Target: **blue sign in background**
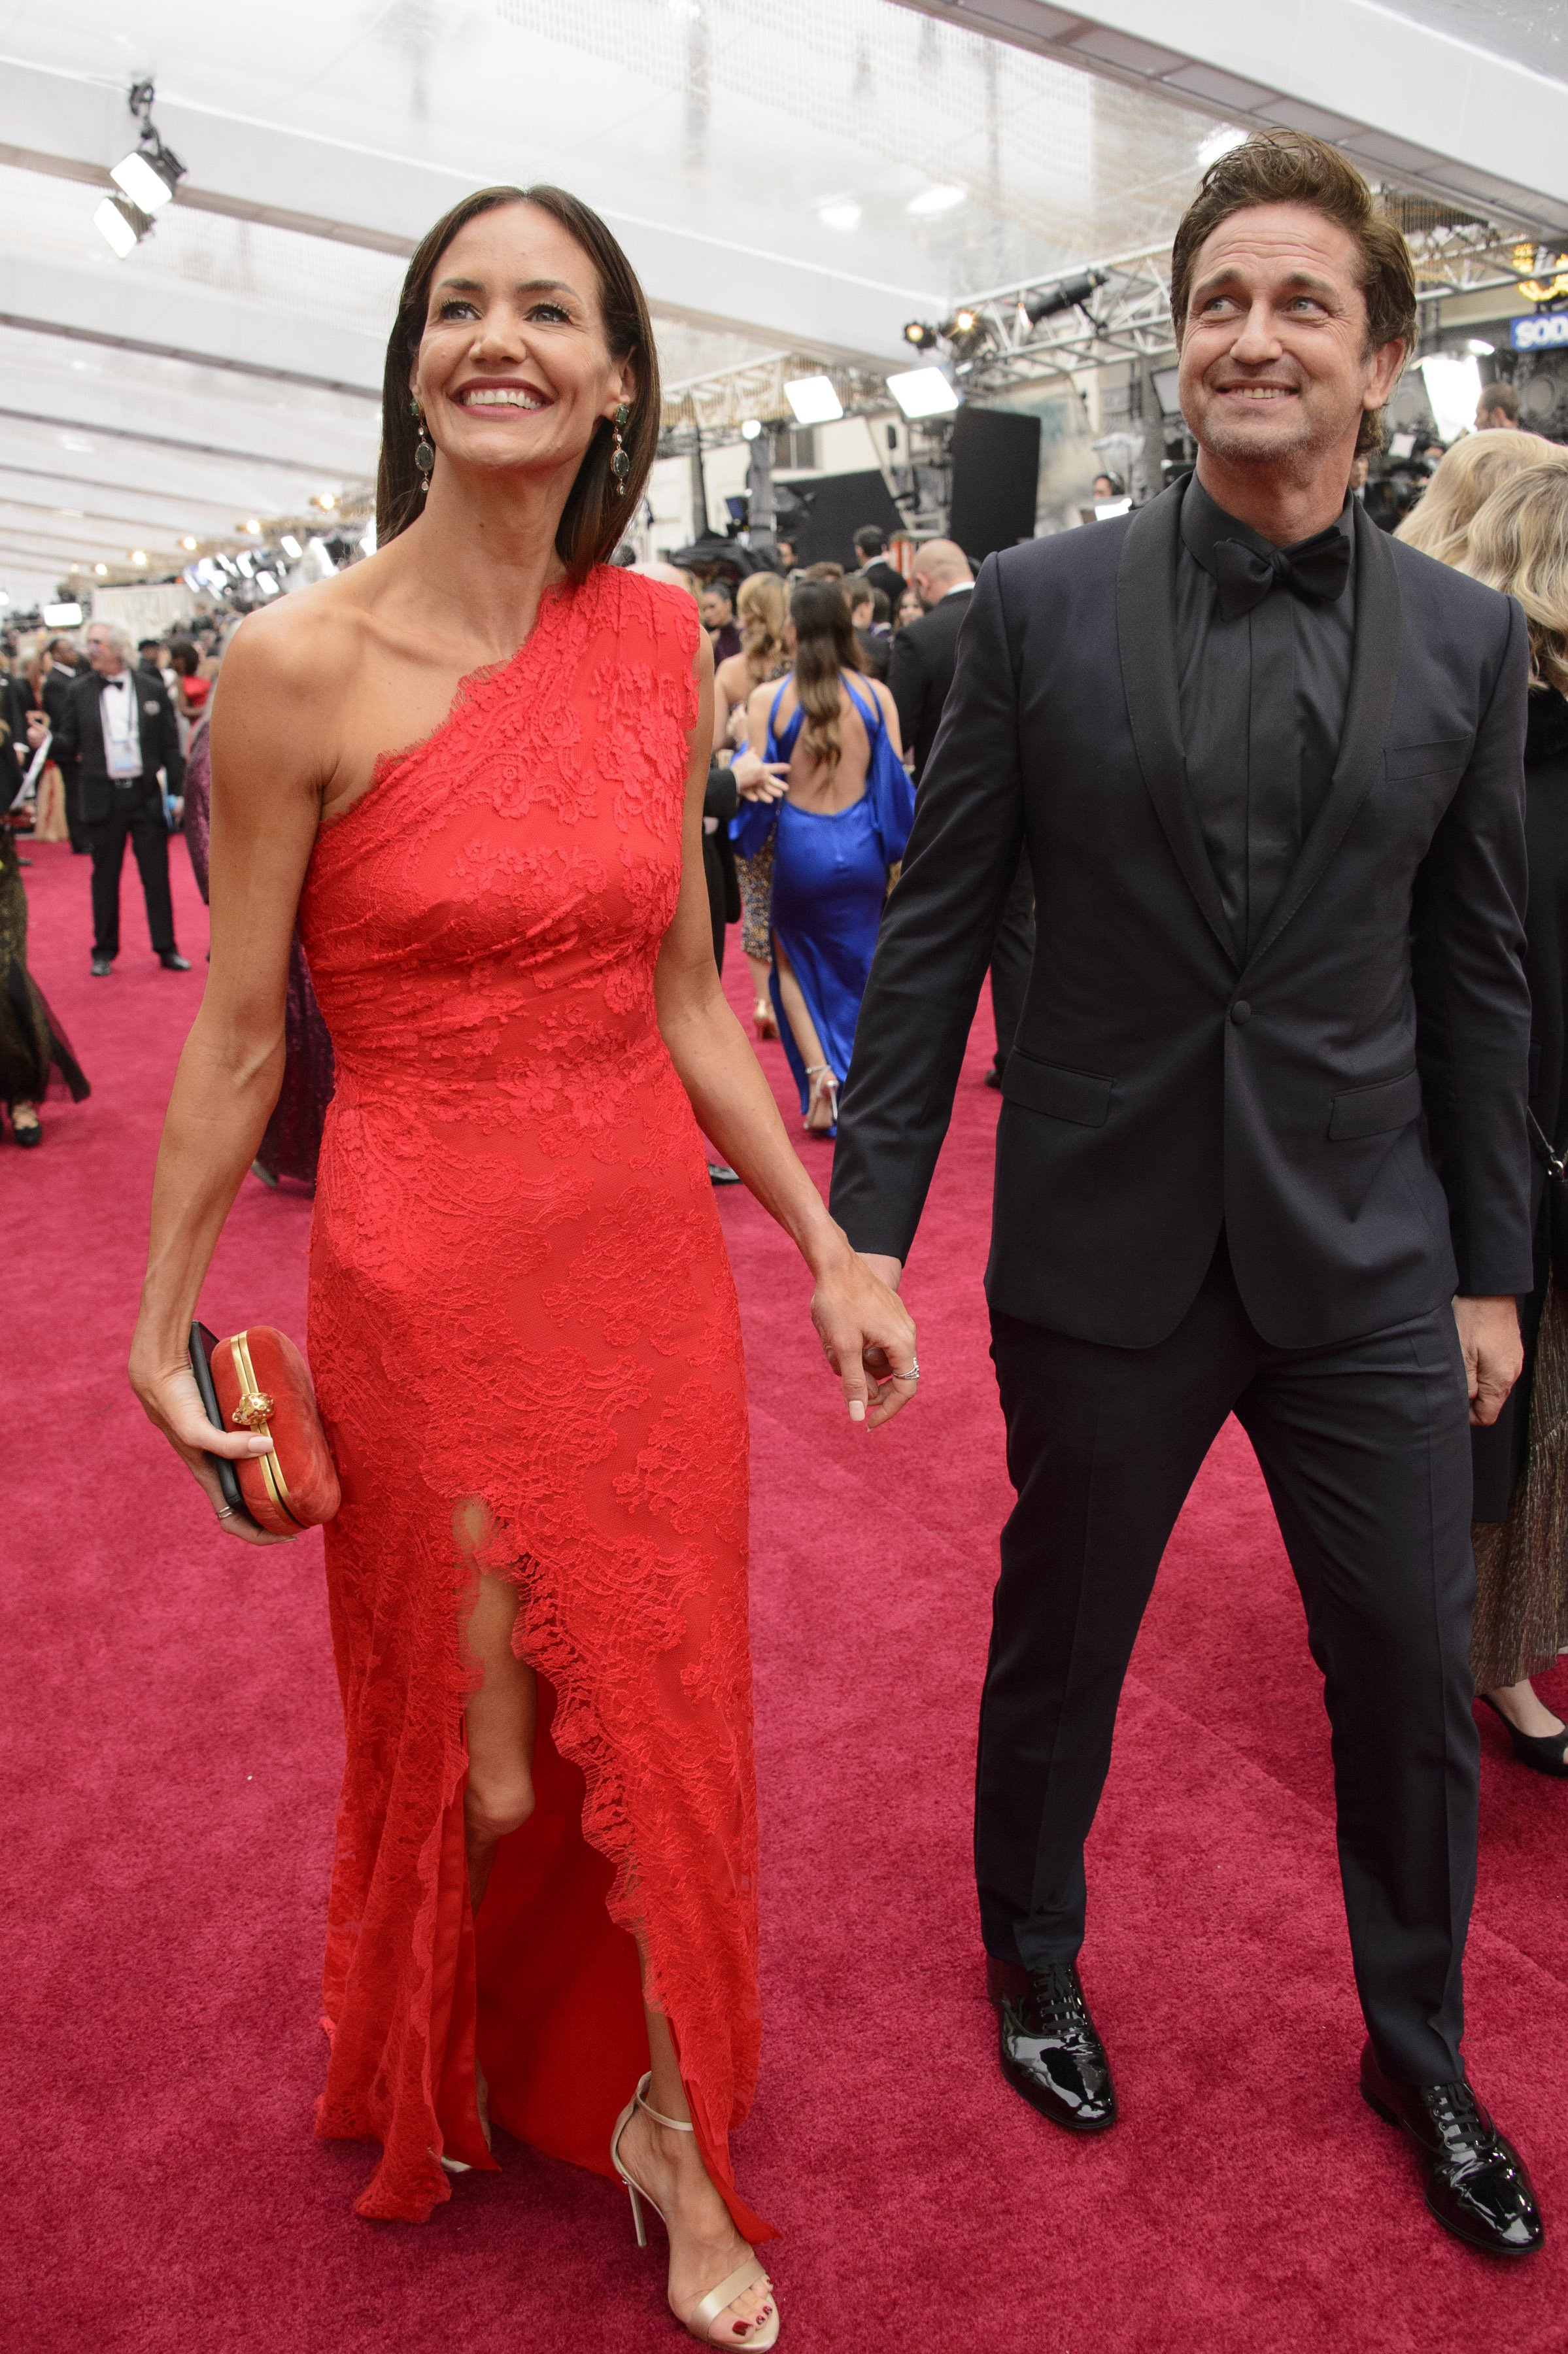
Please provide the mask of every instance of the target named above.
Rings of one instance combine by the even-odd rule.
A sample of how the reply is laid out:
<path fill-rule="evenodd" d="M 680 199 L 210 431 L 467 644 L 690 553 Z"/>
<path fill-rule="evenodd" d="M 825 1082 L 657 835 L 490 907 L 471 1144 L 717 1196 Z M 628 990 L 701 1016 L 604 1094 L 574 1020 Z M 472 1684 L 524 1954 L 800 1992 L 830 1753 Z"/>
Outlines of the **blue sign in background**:
<path fill-rule="evenodd" d="M 1510 324 L 1510 345 L 1515 350 L 1527 351 L 1568 345 L 1568 313 L 1552 313 L 1513 319 Z"/>

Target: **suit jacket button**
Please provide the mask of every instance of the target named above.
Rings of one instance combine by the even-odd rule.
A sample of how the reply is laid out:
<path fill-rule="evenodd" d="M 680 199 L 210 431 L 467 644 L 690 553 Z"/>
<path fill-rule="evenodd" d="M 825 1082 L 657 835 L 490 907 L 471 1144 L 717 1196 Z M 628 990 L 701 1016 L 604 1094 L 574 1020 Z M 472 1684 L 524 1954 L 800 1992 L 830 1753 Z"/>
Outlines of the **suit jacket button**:
<path fill-rule="evenodd" d="M 1252 1010 L 1248 1002 L 1238 998 L 1230 1007 L 1230 1017 L 1233 1023 L 1238 1026 L 1245 1025 L 1250 1018 Z"/>

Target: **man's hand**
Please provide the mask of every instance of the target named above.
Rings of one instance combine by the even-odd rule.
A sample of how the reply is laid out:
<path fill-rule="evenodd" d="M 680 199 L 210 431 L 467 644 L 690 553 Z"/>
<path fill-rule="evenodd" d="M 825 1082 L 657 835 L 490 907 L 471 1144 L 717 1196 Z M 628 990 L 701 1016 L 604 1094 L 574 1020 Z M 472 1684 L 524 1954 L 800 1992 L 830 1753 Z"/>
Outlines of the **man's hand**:
<path fill-rule="evenodd" d="M 1466 1368 L 1472 1426 L 1485 1426 L 1495 1423 L 1523 1367 L 1523 1351 L 1515 1300 L 1513 1297 L 1457 1297 L 1452 1304 Z"/>
<path fill-rule="evenodd" d="M 895 1257 L 869 1253 L 861 1253 L 862 1262 L 895 1294 L 899 1291 L 903 1269 L 903 1262 Z"/>
<path fill-rule="evenodd" d="M 26 716 L 26 732 L 28 744 L 35 750 L 39 748 L 49 732 L 49 723 L 45 714 L 30 710 Z"/>

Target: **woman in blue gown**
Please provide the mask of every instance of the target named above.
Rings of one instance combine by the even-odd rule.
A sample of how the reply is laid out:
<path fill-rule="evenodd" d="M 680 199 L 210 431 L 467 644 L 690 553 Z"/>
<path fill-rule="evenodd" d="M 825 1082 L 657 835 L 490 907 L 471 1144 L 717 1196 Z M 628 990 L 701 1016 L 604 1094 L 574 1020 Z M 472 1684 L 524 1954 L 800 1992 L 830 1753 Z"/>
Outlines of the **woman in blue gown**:
<path fill-rule="evenodd" d="M 834 1134 L 839 1087 L 848 1072 L 859 1011 L 869 973 L 890 871 L 902 857 L 913 820 L 914 790 L 902 761 L 896 711 L 886 687 L 861 674 L 847 601 L 832 582 L 802 581 L 793 590 L 785 638 L 794 666 L 781 681 L 758 687 L 748 700 L 748 745 L 731 770 L 746 805 L 730 824 L 738 854 L 753 858 L 774 835 L 772 998 L 809 1133 Z"/>

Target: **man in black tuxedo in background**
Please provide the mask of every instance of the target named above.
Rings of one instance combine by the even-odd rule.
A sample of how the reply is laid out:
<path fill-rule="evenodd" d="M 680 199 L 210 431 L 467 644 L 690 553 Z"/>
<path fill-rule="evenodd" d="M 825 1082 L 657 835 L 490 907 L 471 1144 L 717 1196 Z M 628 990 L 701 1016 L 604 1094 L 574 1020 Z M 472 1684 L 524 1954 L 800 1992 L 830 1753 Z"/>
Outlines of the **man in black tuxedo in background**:
<path fill-rule="evenodd" d="M 50 755 L 61 770 L 69 836 L 73 853 L 87 854 L 91 848 L 80 806 L 79 762 L 63 755 L 57 735 L 72 686 L 88 673 L 85 659 L 69 638 L 58 637 L 50 645 L 51 666 L 41 681 L 40 700 L 51 730 L 58 731 Z"/>
<path fill-rule="evenodd" d="M 1531 1280 L 1521 765 L 1529 642 L 1519 607 L 1377 532 L 1346 487 L 1417 330 L 1410 255 L 1347 159 L 1318 141 L 1282 132 L 1253 138 L 1214 164 L 1177 233 L 1171 270 L 1183 412 L 1200 448 L 1196 475 L 1132 514 L 1005 551 L 981 570 L 902 875 L 883 925 L 840 1119 L 832 1206 L 852 1242 L 896 1283 L 938 1151 L 994 924 L 1026 840 L 1040 899 L 1039 945 L 1000 1121 L 988 1300 L 1016 1504 L 1004 1531 L 979 1744 L 976 1840 L 981 1923 L 1005 2075 L 1047 2118 L 1081 2133 L 1113 2124 L 1116 2094 L 1077 1973 L 1086 1903 L 1083 1850 L 1107 1771 L 1120 1683 L 1163 1547 L 1207 1448 L 1233 1409 L 1257 1451 L 1302 1596 L 1332 1730 L 1340 1871 L 1366 2040 L 1361 2092 L 1414 2146 L 1437 2219 L 1473 2246 L 1512 2256 L 1539 2247 L 1542 2223 L 1526 2171 L 1468 2086 L 1461 2056 L 1463 1954 L 1474 1883 L 1478 1757 L 1467 1658 L 1474 1585 L 1467 1422 L 1493 1420 L 1521 1364 L 1515 1298 Z M 1192 1963 L 1193 2031 L 1233 2064 Z"/>
<path fill-rule="evenodd" d="M 72 683 L 52 733 L 57 755 L 79 767 L 80 808 L 92 856 L 93 976 L 108 977 L 120 949 L 120 879 L 127 841 L 132 845 L 143 885 L 152 946 L 165 969 L 183 971 L 191 969 L 175 943 L 169 881 L 168 836 L 158 772 L 164 770 L 171 794 L 179 794 L 185 769 L 173 707 L 160 678 L 131 667 L 131 642 L 125 632 L 106 622 L 93 621 L 87 630 L 89 671 Z M 30 739 L 42 741 L 43 722 L 32 723 Z"/>
<path fill-rule="evenodd" d="M 910 582 L 923 608 L 923 616 L 895 635 L 888 681 L 899 715 L 901 734 L 913 757 L 913 773 L 917 788 L 930 756 L 954 675 L 959 633 L 975 582 L 969 558 L 953 540 L 926 542 L 916 554 Z M 998 1049 L 986 1084 L 1000 1087 L 1022 1011 L 1034 949 L 1034 895 L 1027 852 L 1023 850 L 998 922 L 989 968 Z"/>
<path fill-rule="evenodd" d="M 896 623 L 899 606 L 906 587 L 904 578 L 885 558 L 885 535 L 879 527 L 866 525 L 855 531 L 853 543 L 855 550 L 857 567 L 874 588 L 880 588 L 888 599 L 890 622 Z"/>

